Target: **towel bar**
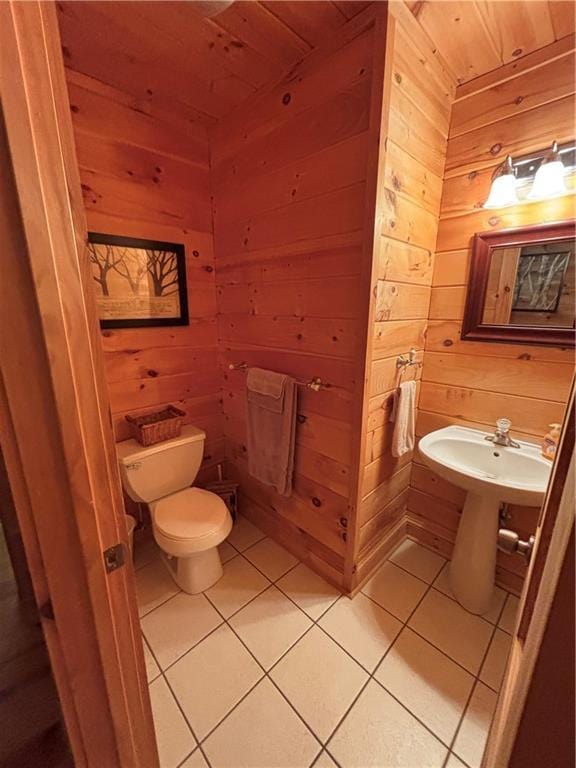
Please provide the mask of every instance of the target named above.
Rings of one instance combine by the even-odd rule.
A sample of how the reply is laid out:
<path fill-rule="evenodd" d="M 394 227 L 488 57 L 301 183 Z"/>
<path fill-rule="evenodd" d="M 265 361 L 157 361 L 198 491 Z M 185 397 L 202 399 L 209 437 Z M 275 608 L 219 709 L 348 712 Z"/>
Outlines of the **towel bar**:
<path fill-rule="evenodd" d="M 296 384 L 299 386 L 303 386 L 317 392 L 318 391 L 329 388 L 328 384 L 324 383 L 320 377 L 315 377 L 308 381 L 302 381 L 295 379 Z M 248 366 L 247 362 L 235 363 L 237 364 L 231 363 L 228 366 L 229 370 L 247 370 Z"/>

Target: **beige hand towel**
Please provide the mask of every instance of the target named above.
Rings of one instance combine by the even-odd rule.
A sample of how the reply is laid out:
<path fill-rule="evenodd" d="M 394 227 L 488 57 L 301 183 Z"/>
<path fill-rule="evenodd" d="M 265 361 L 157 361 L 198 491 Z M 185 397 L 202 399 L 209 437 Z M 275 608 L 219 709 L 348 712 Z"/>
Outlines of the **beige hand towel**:
<path fill-rule="evenodd" d="M 278 493 L 284 496 L 290 496 L 292 491 L 297 399 L 297 388 L 294 380 L 285 375 L 257 368 L 249 368 L 247 375 L 247 440 L 249 473 L 263 483 L 274 487 Z"/>
<path fill-rule="evenodd" d="M 393 456 L 397 458 L 414 449 L 415 440 L 415 412 L 416 388 L 417 386 L 415 381 L 408 381 L 400 384 L 395 394 L 395 398 L 392 411 L 390 417 L 390 421 L 395 423 L 392 441 L 391 451 Z"/>

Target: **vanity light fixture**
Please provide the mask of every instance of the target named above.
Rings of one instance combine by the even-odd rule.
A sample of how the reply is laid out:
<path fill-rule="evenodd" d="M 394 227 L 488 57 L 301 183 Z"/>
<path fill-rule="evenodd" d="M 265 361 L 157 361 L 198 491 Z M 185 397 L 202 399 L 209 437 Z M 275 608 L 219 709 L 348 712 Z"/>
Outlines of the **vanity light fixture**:
<path fill-rule="evenodd" d="M 554 141 L 550 152 L 548 156 L 544 158 L 535 175 L 532 187 L 527 196 L 529 200 L 541 200 L 565 194 L 567 192 L 564 178 L 565 172 L 565 168 L 559 154 L 557 141 Z"/>
<path fill-rule="evenodd" d="M 488 209 L 505 207 L 519 203 L 516 190 L 516 177 L 511 156 L 507 155 L 504 167 L 500 166 L 497 171 L 497 175 L 493 179 L 489 195 L 483 207 Z"/>
<path fill-rule="evenodd" d="M 560 145 L 554 140 L 550 149 L 544 150 L 514 159 L 509 154 L 504 162 L 495 169 L 489 195 L 483 207 L 488 209 L 505 207 L 528 201 L 544 200 L 567 194 L 565 179 L 567 173 L 576 173 L 576 145 L 574 141 Z"/>

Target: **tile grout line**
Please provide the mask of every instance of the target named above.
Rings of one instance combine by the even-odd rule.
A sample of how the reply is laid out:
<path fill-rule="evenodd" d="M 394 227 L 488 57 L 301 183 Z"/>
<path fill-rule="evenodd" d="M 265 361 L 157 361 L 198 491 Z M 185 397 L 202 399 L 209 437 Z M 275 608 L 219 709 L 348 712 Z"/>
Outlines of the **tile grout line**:
<path fill-rule="evenodd" d="M 243 557 L 247 563 L 256 569 L 265 578 L 269 581 L 268 585 L 255 595 L 247 602 L 235 611 L 227 618 L 221 613 L 207 596 L 205 592 L 201 593 L 210 603 L 222 618 L 222 622 L 216 627 L 200 639 L 183 654 L 167 666 L 163 671 L 167 671 L 219 628 L 221 627 L 223 622 L 227 623 L 245 608 L 253 602 L 273 586 L 280 590 L 284 596 L 288 599 L 301 611 L 325 634 L 370 675 L 370 670 L 355 658 L 319 624 L 320 619 L 342 598 L 348 597 L 343 592 L 335 599 L 331 605 L 327 607 L 317 619 L 314 619 L 291 598 L 277 583 L 303 562 L 299 561 L 283 574 L 277 577 L 276 581 L 273 581 L 241 552 L 238 551 L 236 555 L 227 562 L 229 562 L 239 556 Z M 407 627 L 423 640 L 429 644 L 470 675 L 475 676 L 475 674 L 461 664 L 427 638 L 422 635 L 412 627 Z M 402 570 L 409 575 L 414 576 L 422 583 L 427 585 L 426 595 L 430 588 L 459 605 L 457 601 L 452 597 L 437 589 L 434 585 L 440 573 L 444 569 L 444 564 L 439 572 L 431 583 L 426 582 L 400 566 L 397 566 Z M 364 593 L 361 589 L 361 594 L 402 624 L 407 624 L 411 617 L 411 614 L 406 622 L 387 608 L 382 605 L 368 594 Z M 184 591 L 180 590 L 179 592 L 173 595 L 141 617 L 141 619 L 151 614 L 152 612 L 166 604 Z M 486 619 L 482 616 L 477 616 L 489 625 L 499 627 Z M 272 668 L 278 663 L 288 651 L 285 651 L 282 655 L 274 664 Z M 507 600 L 507 596 L 499 613 L 499 619 L 503 611 L 503 607 Z M 489 685 L 485 683 L 484 684 L 496 693 L 499 693 Z M 297 640 L 290 646 L 289 651 L 299 641 Z M 259 539 L 253 546 L 264 539 Z"/>
<path fill-rule="evenodd" d="M 480 681 L 482 683 L 479 677 L 488 654 L 498 627 L 496 623 L 494 628 L 479 667 L 478 674 L 476 677 L 467 700 L 450 745 L 450 751 L 443 768 L 446 768 L 446 764 L 451 753 L 455 754 L 463 762 L 468 765 L 453 749 L 457 739 L 473 695 Z M 503 602 L 498 617 L 498 622 L 503 614 L 508 599 L 508 595 Z M 498 697 L 500 692 L 495 692 Z M 492 714 L 491 721 L 493 717 Z"/>
<path fill-rule="evenodd" d="M 424 599 L 431 588 L 431 584 L 427 584 L 427 588 L 410 613 L 405 622 L 401 622 L 402 626 L 376 665 L 363 686 L 351 703 L 342 717 L 338 722 L 326 741 L 325 750 L 338 766 L 342 768 L 330 750 L 328 745 L 332 740 L 371 681 L 380 685 L 374 676 L 388 654 L 394 646 L 412 616 Z M 413 717 L 415 716 L 400 702 L 399 702 L 404 709 Z M 430 732 L 430 728 L 425 728 Z M 388 560 L 383 561 L 388 563 Z M 390 695 L 388 691 L 385 691 Z M 433 734 L 436 739 L 437 737 Z"/>
<path fill-rule="evenodd" d="M 279 688 L 274 681 L 269 675 L 267 670 L 254 654 L 227 619 L 223 620 L 264 673 L 251 689 L 245 693 L 242 697 L 218 722 L 202 740 L 202 744 L 214 733 L 231 714 L 264 679 L 267 679 L 281 695 L 312 735 L 319 742 L 322 752 L 323 746 L 321 741 L 302 716 Z M 312 628 L 315 624 L 311 624 L 303 634 L 299 636 L 273 665 L 270 670 L 305 636 Z M 270 586 L 260 592 L 258 596 L 262 594 L 275 584 L 271 583 Z M 217 606 L 213 604 L 213 607 L 219 612 Z M 232 618 L 237 612 L 229 618 Z"/>
<path fill-rule="evenodd" d="M 141 631 L 143 639 L 150 651 L 160 671 L 157 676 L 148 682 L 148 686 L 162 674 L 167 672 L 174 666 L 183 659 L 193 650 L 200 645 L 203 641 L 207 639 L 225 624 L 228 624 L 228 621 L 217 607 L 204 592 L 199 594 L 203 596 L 218 615 L 221 620 L 218 624 L 205 635 L 200 638 L 179 657 L 163 668 L 152 651 L 152 647 L 141 626 Z M 275 583 L 270 581 L 268 577 L 264 575 L 270 583 L 246 603 L 229 616 L 230 619 L 235 616 L 252 602 L 269 590 Z M 177 594 L 172 596 L 149 612 L 140 617 L 140 624 L 142 618 L 149 615 L 158 608 L 164 606 L 179 594 L 183 593 L 182 589 Z M 277 579 L 281 579 L 300 564 L 300 560 Z M 314 620 L 298 606 L 297 606 L 306 616 L 310 621 Z M 289 651 L 294 646 L 292 645 L 283 655 Z M 309 627 L 304 634 L 308 632 L 311 627 Z M 303 634 L 294 644 L 304 636 Z M 289 600 L 290 598 L 282 592 Z M 328 606 L 327 611 L 332 606 Z M 234 631 L 231 625 L 230 628 Z M 235 636 L 238 633 L 234 632 Z M 243 641 L 240 642 L 245 645 Z M 277 662 L 272 665 L 275 666 Z M 258 662 L 261 667 L 263 666 Z"/>
<path fill-rule="evenodd" d="M 220 616 L 223 621 L 207 635 L 196 643 L 193 647 L 195 647 L 210 635 L 225 624 L 226 624 L 253 659 L 262 670 L 263 674 L 259 679 L 218 722 L 201 740 L 198 739 L 180 703 L 165 674 L 164 674 L 170 667 L 163 670 L 151 648 L 148 642 L 149 649 L 157 665 L 160 670 L 160 674 L 154 679 L 163 678 L 196 743 L 195 747 L 184 759 L 179 765 L 180 766 L 199 748 L 209 767 L 212 768 L 211 764 L 202 746 L 207 739 L 215 732 L 230 715 L 266 677 L 272 685 L 280 694 L 320 745 L 320 750 L 311 763 L 315 763 L 324 749 L 324 745 L 309 725 L 270 676 L 268 672 L 239 635 L 228 620 L 232 618 L 258 597 L 268 591 L 271 587 L 275 586 L 275 582 L 271 581 L 263 572 L 239 551 L 238 554 L 249 564 L 257 570 L 265 578 L 269 581 L 269 584 L 250 600 L 227 618 L 226 619 L 222 613 L 214 603 L 210 599 L 206 593 L 201 593 Z M 312 623 L 304 633 L 299 637 L 295 641 L 270 668 L 270 672 L 292 648 L 315 626 L 315 622 L 287 595 L 280 589 L 279 591 L 297 607 Z M 277 578 L 277 582 L 299 565 L 301 561 L 299 561 Z M 150 613 L 163 605 L 177 595 L 173 595 L 165 601 L 150 611 Z M 170 666 L 172 666 L 186 656 L 193 649 L 191 648 Z M 320 618 L 337 602 L 339 598 L 335 598 L 337 599 L 321 614 Z M 254 545 L 263 540 L 259 539 Z M 180 594 L 181 590 L 175 594 Z M 149 614 L 144 614 L 141 618 Z"/>
<path fill-rule="evenodd" d="M 199 639 L 180 656 L 163 669 L 155 658 L 159 667 L 163 672 L 167 672 L 173 666 L 180 661 L 190 652 L 222 626 L 223 622 L 227 624 L 228 620 L 208 597 L 205 592 L 201 592 L 200 595 L 207 599 L 213 609 L 217 612 L 221 619 L 220 623 L 205 635 Z M 271 581 L 262 571 L 258 571 L 270 582 L 267 586 L 259 592 L 246 603 L 231 614 L 228 618 L 232 618 L 236 615 L 270 588 L 270 586 L 276 586 L 276 583 Z M 176 594 L 172 595 L 146 613 L 139 616 L 140 626 L 142 623 L 142 619 L 151 615 L 153 612 L 167 604 L 180 594 L 186 594 L 183 590 L 179 590 Z M 285 573 L 279 576 L 277 580 L 281 579 L 289 573 L 300 564 L 300 560 L 295 565 L 290 567 Z M 239 556 L 243 553 L 238 552 L 227 563 Z M 258 570 L 247 558 L 244 558 L 247 562 Z M 146 636 L 141 625 L 142 636 L 146 639 Z M 147 640 L 147 645 L 151 648 L 150 644 Z M 307 615 L 310 620 L 313 620 Z M 301 611 L 302 609 L 298 606 Z"/>
<path fill-rule="evenodd" d="M 408 629 L 428 644 L 469 675 L 476 679 L 477 675 L 480 674 L 484 660 L 484 656 L 482 656 L 481 664 L 477 674 L 473 672 L 451 656 L 428 638 L 423 635 L 417 630 L 406 622 L 404 628 Z M 376 605 L 381 608 L 384 608 L 378 602 L 368 595 L 363 595 L 371 600 Z M 493 629 L 498 629 L 498 627 L 489 622 L 485 622 Z M 499 693 L 489 685 L 483 681 L 480 681 L 496 693 Z M 429 587 L 440 594 L 444 594 L 434 588 L 432 584 Z M 399 621 L 401 621 L 396 615 L 388 611 L 391 615 Z M 490 646 L 493 635 L 491 633 L 488 647 Z M 430 590 L 427 590 L 424 596 L 425 597 Z M 476 614 L 472 614 L 471 615 L 476 616 Z"/>
<path fill-rule="evenodd" d="M 460 726 L 468 707 L 471 696 L 476 687 L 478 682 L 482 682 L 479 677 L 481 671 L 495 634 L 498 628 L 497 623 L 500 619 L 507 601 L 507 595 L 504 600 L 498 614 L 498 618 L 495 624 L 485 619 L 483 619 L 492 629 L 490 637 L 480 663 L 477 674 L 473 674 L 432 643 L 409 626 L 409 622 L 414 614 L 431 590 L 444 594 L 435 588 L 434 584 L 445 564 L 431 582 L 427 584 L 427 588 L 418 602 L 414 607 L 407 619 L 402 623 L 402 627 L 391 644 L 375 667 L 369 678 L 329 737 L 326 743 L 325 748 L 329 755 L 336 760 L 328 748 L 328 743 L 332 739 L 355 704 L 364 690 L 368 685 L 371 679 L 383 689 L 415 719 L 437 740 L 448 750 L 443 766 L 448 760 L 452 751 L 452 746 L 455 742 Z M 392 649 L 405 629 L 408 629 L 413 632 L 424 641 L 428 643 L 447 658 L 451 662 L 456 664 L 474 679 L 469 695 L 463 708 L 461 717 L 454 732 L 454 735 L 449 744 L 444 741 L 424 722 L 378 680 L 374 677 L 388 654 Z M 368 595 L 362 593 L 382 609 L 383 607 Z M 401 569 L 411 575 L 416 576 L 405 569 Z M 392 615 L 399 620 L 397 616 Z"/>
<path fill-rule="evenodd" d="M 327 746 L 371 680 L 384 690 L 437 740 L 448 749 L 445 763 L 449 758 L 454 744 L 474 690 L 480 680 L 479 676 L 488 654 L 508 598 L 507 591 L 495 624 L 482 617 L 479 617 L 493 628 L 477 674 L 473 674 L 412 628 L 408 627 L 408 623 L 431 589 L 456 603 L 454 598 L 437 589 L 434 585 L 448 561 L 447 559 L 431 582 L 426 582 L 418 576 L 391 560 L 385 560 L 427 586 L 425 591 L 405 621 L 401 619 L 368 595 L 361 593 L 376 605 L 401 623 L 401 628 L 372 671 L 368 670 L 344 648 L 318 623 L 338 601 L 347 597 L 342 593 L 332 601 L 318 617 L 314 619 L 289 596 L 277 583 L 304 562 L 298 561 L 286 571 L 273 580 L 248 558 L 244 553 L 268 537 L 264 536 L 241 551 L 230 545 L 238 553 L 227 561 L 228 563 L 239 555 L 253 567 L 270 583 L 226 619 L 221 612 L 205 593 L 203 595 L 222 619 L 221 623 L 196 643 L 163 671 L 151 649 L 150 650 L 165 680 L 197 743 L 195 749 L 185 758 L 184 763 L 199 747 L 206 761 L 210 764 L 201 746 L 207 740 L 254 689 L 266 678 L 281 695 L 321 746 L 320 752 L 314 757 L 311 765 L 317 762 L 324 750 L 334 760 Z M 406 627 L 474 678 L 474 683 L 451 742 L 447 744 L 413 713 L 382 684 L 374 676 L 388 654 L 392 649 Z M 179 661 L 224 624 L 226 624 L 264 673 L 258 680 L 201 740 L 197 738 L 164 674 Z M 315 625 L 319 629 L 362 669 L 368 674 L 368 678 L 344 714 L 324 742 L 320 739 L 269 674 L 295 646 L 312 630 Z M 252 602 L 274 586 L 312 623 L 267 670 L 257 658 L 231 625 L 229 621 Z M 151 610 L 147 615 L 175 597 L 175 594 Z M 498 694 L 491 686 L 487 685 L 489 689 Z"/>
<path fill-rule="evenodd" d="M 161 671 L 159 676 L 154 680 L 158 680 L 161 676 L 166 685 L 190 732 L 196 744 L 193 750 L 184 757 L 182 761 L 178 764 L 178 768 L 201 746 L 200 742 L 196 736 L 195 732 L 190 723 L 180 703 L 180 702 L 162 669 L 152 649 L 150 647 L 150 651 L 154 658 L 158 666 Z M 200 750 L 207 761 L 210 768 L 212 767 L 202 749 L 201 750 Z"/>

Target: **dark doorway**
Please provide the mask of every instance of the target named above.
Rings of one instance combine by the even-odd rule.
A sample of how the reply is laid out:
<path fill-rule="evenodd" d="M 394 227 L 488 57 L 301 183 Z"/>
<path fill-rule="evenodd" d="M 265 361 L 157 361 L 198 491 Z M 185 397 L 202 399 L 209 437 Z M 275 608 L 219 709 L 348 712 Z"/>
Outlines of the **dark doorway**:
<path fill-rule="evenodd" d="M 3 461 L 0 453 L 0 721 L 3 725 L 0 740 L 0 768 L 72 768 L 73 764 L 47 650 L 39 618 L 21 536 Z"/>

